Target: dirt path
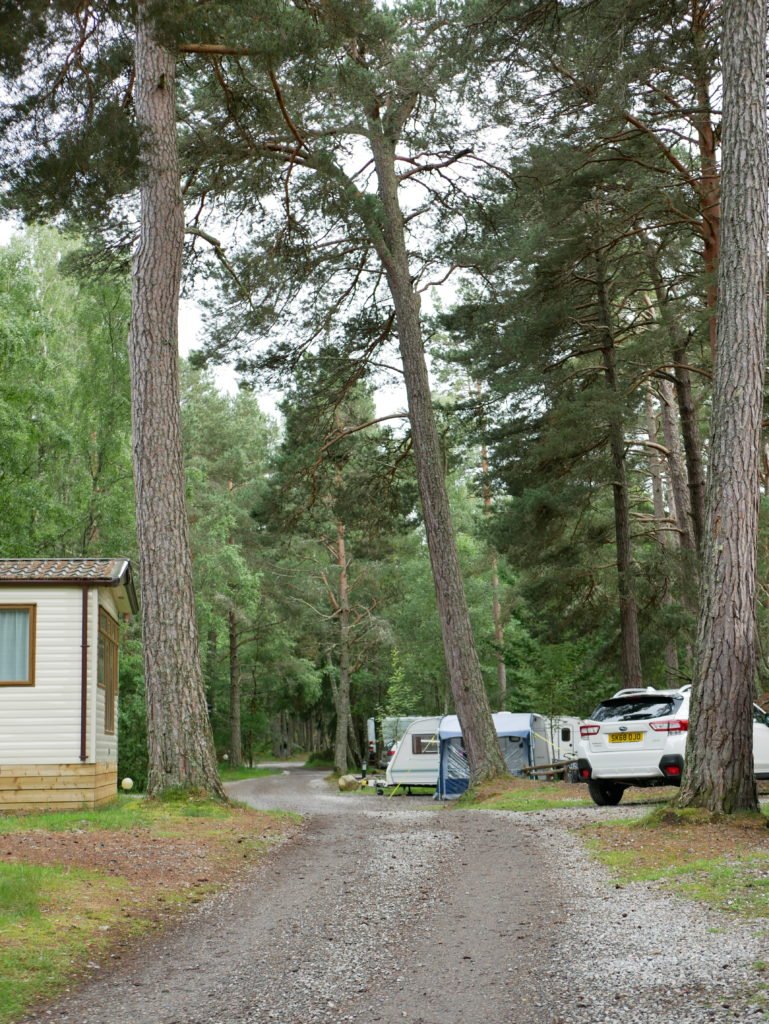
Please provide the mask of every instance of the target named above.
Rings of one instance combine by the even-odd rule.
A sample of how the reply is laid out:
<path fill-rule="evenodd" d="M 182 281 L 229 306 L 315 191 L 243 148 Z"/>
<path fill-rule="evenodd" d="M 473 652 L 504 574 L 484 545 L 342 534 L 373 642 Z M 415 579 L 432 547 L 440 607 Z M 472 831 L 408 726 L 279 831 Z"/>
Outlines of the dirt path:
<path fill-rule="evenodd" d="M 300 837 L 281 849 L 237 889 L 207 902 L 176 928 L 151 941 L 130 960 L 29 1020 L 88 1024 L 336 1024 L 367 1021 L 388 1024 L 502 1024 L 530 1020 L 542 1024 L 633 1024 L 683 1024 L 705 1020 L 752 1021 L 763 1019 L 746 1002 L 750 963 L 768 953 L 766 940 L 743 928 L 719 935 L 720 921 L 682 902 L 673 905 L 641 887 L 621 891 L 585 859 L 580 845 L 565 827 L 577 811 L 522 815 L 434 810 L 429 800 L 336 795 L 319 774 L 294 769 L 283 775 L 233 784 L 231 795 L 261 808 L 282 807 L 312 814 Z"/>

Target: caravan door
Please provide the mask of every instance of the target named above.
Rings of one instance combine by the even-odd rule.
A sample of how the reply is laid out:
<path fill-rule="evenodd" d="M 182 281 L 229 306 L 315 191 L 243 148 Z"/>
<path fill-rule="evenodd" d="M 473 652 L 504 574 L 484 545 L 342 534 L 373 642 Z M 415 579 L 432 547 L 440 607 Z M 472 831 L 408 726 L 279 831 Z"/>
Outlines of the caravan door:
<path fill-rule="evenodd" d="M 507 770 L 511 775 L 522 775 L 524 768 L 529 766 L 530 762 L 529 738 L 512 735 L 498 736 L 499 747 L 504 759 Z"/>

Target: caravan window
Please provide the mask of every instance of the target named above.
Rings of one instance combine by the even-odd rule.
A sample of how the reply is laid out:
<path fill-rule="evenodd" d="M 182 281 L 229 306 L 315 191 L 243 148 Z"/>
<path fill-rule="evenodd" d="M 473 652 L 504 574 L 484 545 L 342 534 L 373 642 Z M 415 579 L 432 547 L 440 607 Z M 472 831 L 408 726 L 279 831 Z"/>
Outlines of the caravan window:
<path fill-rule="evenodd" d="M 561 742 L 571 742 L 571 728 L 561 728 Z"/>
<path fill-rule="evenodd" d="M 36 605 L 10 604 L 0 606 L 0 686 L 33 686 L 35 682 L 35 627 Z"/>
<path fill-rule="evenodd" d="M 437 736 L 433 734 L 412 734 L 412 753 L 416 755 L 429 754 L 434 755 L 438 753 L 438 743 Z"/>

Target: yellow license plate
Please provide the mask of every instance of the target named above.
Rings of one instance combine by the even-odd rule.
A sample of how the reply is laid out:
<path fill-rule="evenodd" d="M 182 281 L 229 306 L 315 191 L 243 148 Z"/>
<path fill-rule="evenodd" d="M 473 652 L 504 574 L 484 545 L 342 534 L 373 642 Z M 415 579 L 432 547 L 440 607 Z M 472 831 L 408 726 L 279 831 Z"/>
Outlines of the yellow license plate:
<path fill-rule="evenodd" d="M 607 733 L 607 739 L 609 743 L 619 743 L 640 742 L 643 738 L 643 732 L 630 732 L 626 733 Z"/>

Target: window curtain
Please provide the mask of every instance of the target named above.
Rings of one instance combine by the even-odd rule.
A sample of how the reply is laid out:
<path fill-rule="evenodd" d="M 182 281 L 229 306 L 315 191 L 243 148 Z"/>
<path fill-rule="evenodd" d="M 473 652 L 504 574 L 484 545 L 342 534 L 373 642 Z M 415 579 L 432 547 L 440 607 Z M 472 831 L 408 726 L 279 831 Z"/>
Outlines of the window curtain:
<path fill-rule="evenodd" d="M 25 682 L 29 680 L 29 611 L 25 609 L 0 609 L 0 682 Z"/>

